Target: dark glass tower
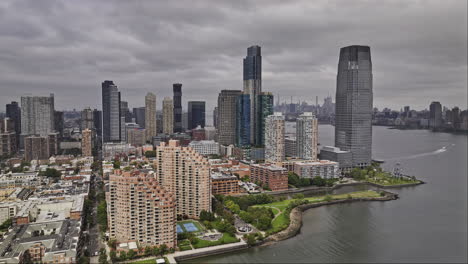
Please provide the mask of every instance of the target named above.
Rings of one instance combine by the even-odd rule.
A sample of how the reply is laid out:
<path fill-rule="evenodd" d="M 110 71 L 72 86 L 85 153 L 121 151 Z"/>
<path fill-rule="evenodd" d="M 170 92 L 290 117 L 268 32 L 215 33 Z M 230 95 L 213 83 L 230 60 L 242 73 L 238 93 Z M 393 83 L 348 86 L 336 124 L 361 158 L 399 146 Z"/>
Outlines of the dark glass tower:
<path fill-rule="evenodd" d="M 258 132 L 259 113 L 258 98 L 262 91 L 262 67 L 261 46 L 252 46 L 247 49 L 247 55 L 243 61 L 243 93 L 250 96 L 250 143 L 256 145 L 260 145 L 261 143 L 255 141 L 259 139 Z"/>
<path fill-rule="evenodd" d="M 341 48 L 338 67 L 336 95 L 335 137 L 335 146 L 345 151 L 350 151 L 352 154 L 352 165 L 355 167 L 363 167 L 371 164 L 372 143 L 372 131 L 373 87 L 372 64 L 371 60 L 370 47 L 366 46 L 349 46 Z"/>
<path fill-rule="evenodd" d="M 17 146 L 19 146 L 19 142 L 21 131 L 21 110 L 18 103 L 19 102 L 13 101 L 11 103 L 6 105 L 6 117 L 9 117 L 14 123 L 14 127 L 17 137 L 16 135 L 17 142 Z"/>
<path fill-rule="evenodd" d="M 195 128 L 200 125 L 203 129 L 205 126 L 205 102 L 203 101 L 189 101 L 188 104 L 188 129 L 190 130 Z"/>
<path fill-rule="evenodd" d="M 247 147 L 251 145 L 251 123 L 250 112 L 251 108 L 250 99 L 250 95 L 246 94 L 242 94 L 237 97 L 236 104 L 236 146 L 241 147 Z"/>
<path fill-rule="evenodd" d="M 102 113 L 103 125 L 102 129 L 103 135 L 103 142 L 119 142 L 121 139 L 121 116 L 120 112 L 121 104 L 120 92 L 118 90 L 116 85 L 114 85 L 113 81 L 107 80 L 102 83 Z"/>
<path fill-rule="evenodd" d="M 258 110 L 257 113 L 258 117 L 257 118 L 258 122 L 256 124 L 256 132 L 255 139 L 256 145 L 261 146 L 265 145 L 265 120 L 267 116 L 272 115 L 273 115 L 273 97 L 272 93 L 265 93 L 267 92 L 260 94 L 257 99 Z"/>
<path fill-rule="evenodd" d="M 238 113 L 236 104 L 238 98 L 243 92 L 239 90 L 222 90 L 218 95 L 217 118 L 214 120 L 217 120 L 218 138 L 219 144 L 226 145 L 236 144 L 236 114 Z"/>
<path fill-rule="evenodd" d="M 173 97 L 174 109 L 173 107 L 174 115 L 174 132 L 182 132 L 182 84 L 178 83 L 174 83 L 176 84 L 173 84 Z"/>

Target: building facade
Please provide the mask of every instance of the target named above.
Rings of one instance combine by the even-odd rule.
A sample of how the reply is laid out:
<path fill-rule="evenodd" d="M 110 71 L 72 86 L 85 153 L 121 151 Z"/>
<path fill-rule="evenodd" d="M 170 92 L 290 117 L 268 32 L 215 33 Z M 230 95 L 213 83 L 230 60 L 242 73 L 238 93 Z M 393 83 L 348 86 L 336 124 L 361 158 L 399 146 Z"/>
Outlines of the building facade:
<path fill-rule="evenodd" d="M 350 46 L 341 48 L 338 66 L 336 97 L 335 132 L 335 146 L 341 149 L 352 153 L 352 162 L 354 167 L 364 167 L 371 164 L 372 144 L 372 128 L 373 98 L 373 85 L 372 66 L 370 50 L 369 46 Z"/>
<path fill-rule="evenodd" d="M 299 176 L 303 178 L 307 178 L 311 179 L 316 177 L 320 177 L 326 179 L 336 178 L 340 177 L 340 172 L 338 163 L 336 162 L 325 160 L 315 161 L 309 160 L 311 161 L 302 161 L 294 163 L 294 172 Z"/>
<path fill-rule="evenodd" d="M 320 159 L 334 161 L 338 163 L 341 172 L 350 172 L 353 166 L 352 160 L 352 156 L 351 152 L 347 151 L 340 150 L 339 148 L 330 146 L 325 146 L 321 149 L 320 154 Z"/>
<path fill-rule="evenodd" d="M 285 141 L 284 143 L 285 135 L 285 119 L 283 115 L 279 112 L 272 114 L 266 118 L 265 131 L 265 160 L 268 162 L 282 162 L 285 158 Z"/>
<path fill-rule="evenodd" d="M 202 140 L 198 141 L 193 141 L 189 143 L 189 147 L 190 147 L 202 155 L 219 155 L 219 143 L 216 142 L 212 140 Z"/>
<path fill-rule="evenodd" d="M 102 136 L 103 142 L 120 142 L 121 140 L 121 121 L 121 108 L 121 96 L 116 85 L 111 80 L 107 80 L 102 83 L 102 132 Z"/>
<path fill-rule="evenodd" d="M 154 174 L 147 174 L 137 171 L 132 171 L 124 172 L 117 169 L 109 178 L 109 190 L 106 194 L 110 239 L 116 239 L 118 243 L 132 242 L 136 242 L 143 247 L 148 246 L 159 246 L 164 244 L 171 248 L 175 248 L 177 243 L 176 226 L 176 203 L 174 194 L 170 192 L 158 183 Z"/>
<path fill-rule="evenodd" d="M 157 135 L 156 114 L 156 97 L 157 96 L 152 93 L 148 93 L 145 97 L 145 121 L 146 137 L 146 141 L 147 141 L 151 142 L 152 138 Z"/>
<path fill-rule="evenodd" d="M 168 97 L 165 97 L 163 101 L 163 133 L 166 134 L 171 134 L 173 133 L 174 125 L 174 104 L 172 99 Z"/>
<path fill-rule="evenodd" d="M 442 125 L 442 107 L 440 103 L 441 102 L 432 102 L 430 105 L 429 122 L 429 126 L 434 129 L 440 128 Z"/>
<path fill-rule="evenodd" d="M 146 143 L 146 129 L 142 128 L 128 128 L 127 131 L 127 143 L 131 144 L 133 146 L 139 147 L 145 145 Z"/>
<path fill-rule="evenodd" d="M 85 128 L 82 132 L 82 144 L 81 142 L 82 154 L 84 156 L 92 156 L 92 130 L 88 128 Z"/>
<path fill-rule="evenodd" d="M 223 90 L 218 94 L 217 113 L 216 126 L 219 132 L 218 141 L 221 145 L 230 145 L 236 143 L 236 123 L 237 103 L 236 105 L 237 98 L 243 93 L 239 90 Z"/>
<path fill-rule="evenodd" d="M 15 125 L 14 121 L 10 118 L 6 117 L 8 118 L 0 119 L 0 156 L 8 156 L 12 155 L 17 152 L 18 147 L 17 144 L 17 135 L 15 132 Z"/>
<path fill-rule="evenodd" d="M 241 147 L 246 147 L 251 145 L 251 126 L 250 109 L 251 111 L 250 102 L 250 95 L 243 94 L 237 97 L 236 104 L 236 146 Z"/>
<path fill-rule="evenodd" d="M 92 111 L 90 107 L 83 109 L 81 113 L 81 129 L 83 130 L 87 129 L 94 130 L 94 116 L 93 109 Z"/>
<path fill-rule="evenodd" d="M 240 193 L 240 189 L 239 180 L 236 176 L 228 174 L 226 174 L 218 172 L 212 172 L 211 175 L 212 196 L 213 195 L 219 194 L 224 195 L 235 195 Z"/>
<path fill-rule="evenodd" d="M 262 91 L 262 65 L 261 46 L 252 46 L 247 49 L 247 56 L 243 60 L 243 94 L 248 95 L 250 100 L 250 140 L 252 144 L 257 145 L 256 138 L 258 126 L 257 125 L 259 117 L 259 111 L 258 98 Z"/>
<path fill-rule="evenodd" d="M 316 161 L 318 153 L 318 121 L 314 114 L 310 112 L 306 112 L 298 117 L 296 120 L 296 138 L 297 146 L 296 150 L 297 152 L 297 156 L 302 159 L 311 160 Z"/>
<path fill-rule="evenodd" d="M 55 127 L 54 118 L 54 96 L 52 93 L 49 97 L 31 96 L 25 96 L 21 97 L 21 131 L 22 135 L 35 135 L 46 136 L 50 133 L 54 131 L 54 125 Z"/>
<path fill-rule="evenodd" d="M 6 117 L 11 118 L 11 119 L 14 123 L 14 131 L 16 132 L 17 138 L 17 145 L 19 145 L 19 136 L 21 133 L 21 110 L 18 103 L 19 102 L 13 101 L 11 103 L 6 105 Z"/>
<path fill-rule="evenodd" d="M 193 149 L 188 147 L 181 147 L 179 141 L 170 139 L 168 144 L 162 142 L 156 149 L 156 158 L 154 162 L 157 177 L 160 183 L 169 191 L 175 194 L 176 198 L 177 210 L 178 215 L 185 215 L 192 218 L 199 218 L 201 210 L 211 211 L 211 191 L 209 162 L 204 157 Z"/>
<path fill-rule="evenodd" d="M 250 178 L 252 182 L 256 182 L 265 187 L 267 187 L 273 191 L 288 190 L 288 173 L 286 169 L 279 166 L 274 165 L 264 163 L 266 164 L 254 164 L 250 166 L 250 171 L 251 175 Z"/>
<path fill-rule="evenodd" d="M 188 104 L 188 121 L 187 119 L 188 125 L 187 130 L 191 130 L 199 126 L 202 128 L 206 127 L 205 126 L 206 120 L 205 114 L 206 116 L 205 109 L 205 102 L 203 101 L 189 101 Z"/>
<path fill-rule="evenodd" d="M 179 133 L 183 132 L 182 126 L 182 84 L 178 83 L 174 83 L 173 86 L 173 101 L 174 105 L 173 107 L 174 119 L 173 117 L 174 127 L 173 132 L 175 132 Z"/>

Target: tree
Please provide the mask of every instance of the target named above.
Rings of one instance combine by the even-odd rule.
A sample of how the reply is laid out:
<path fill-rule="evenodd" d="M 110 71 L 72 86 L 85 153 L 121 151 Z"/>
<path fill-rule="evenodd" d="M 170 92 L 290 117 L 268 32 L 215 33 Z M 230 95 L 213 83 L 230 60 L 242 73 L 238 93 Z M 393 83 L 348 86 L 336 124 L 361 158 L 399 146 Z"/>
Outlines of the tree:
<path fill-rule="evenodd" d="M 97 219 L 100 226 L 101 231 L 104 232 L 107 230 L 107 208 L 106 201 L 104 200 L 102 200 L 99 204 L 97 208 Z"/>
<path fill-rule="evenodd" d="M 129 259 L 133 259 L 135 258 L 137 254 L 136 253 L 133 249 L 131 249 L 128 251 L 127 258 Z"/>
<path fill-rule="evenodd" d="M 238 205 L 231 200 L 229 200 L 225 202 L 225 206 L 231 211 L 236 214 L 238 214 L 240 212 L 240 208 L 239 205 Z"/>
<path fill-rule="evenodd" d="M 121 164 L 120 161 L 116 160 L 114 160 L 113 165 L 114 170 L 115 169 L 119 169 Z"/>
<path fill-rule="evenodd" d="M 0 225 L 0 231 L 4 231 L 8 230 L 8 229 L 12 224 L 12 219 L 10 218 L 6 220 Z"/>
<path fill-rule="evenodd" d="M 99 255 L 99 259 L 98 260 L 99 264 L 108 264 L 106 251 L 105 250 L 103 247 L 100 251 Z"/>
<path fill-rule="evenodd" d="M 110 253 L 110 258 L 112 262 L 115 262 L 117 260 L 117 256 L 115 250 L 112 250 Z"/>
<path fill-rule="evenodd" d="M 326 181 L 321 177 L 319 176 L 317 176 L 312 179 L 312 184 L 318 186 L 324 186 L 326 185 Z"/>
<path fill-rule="evenodd" d="M 152 157 L 156 157 L 156 151 L 152 150 L 154 151 L 146 151 L 144 155 L 146 155 L 144 156 L 148 158 Z"/>
<path fill-rule="evenodd" d="M 61 176 L 61 172 L 53 168 L 48 168 L 44 171 L 39 172 L 39 176 L 44 176 L 50 178 L 60 178 Z"/>
<path fill-rule="evenodd" d="M 81 256 L 78 260 L 77 263 L 80 264 L 89 264 L 90 262 L 90 261 L 89 257 L 85 256 Z M 33 263 L 30 258 L 30 257 L 29 253 L 25 253 L 25 255 L 29 255 L 29 259 L 28 261 L 28 257 L 25 256 L 23 260 L 25 264 L 26 263 Z M 26 252 L 28 252 L 27 250 Z"/>
<path fill-rule="evenodd" d="M 160 255 L 162 256 L 166 254 L 168 249 L 168 248 L 166 244 L 162 244 L 159 249 L 160 251 Z"/>
<path fill-rule="evenodd" d="M 293 199 L 304 199 L 304 197 L 305 197 L 303 193 L 297 193 L 299 194 L 294 194 L 293 197 Z"/>
<path fill-rule="evenodd" d="M 115 239 L 111 239 L 108 241 L 108 245 L 110 248 L 115 250 L 116 249 L 117 241 Z"/>
<path fill-rule="evenodd" d="M 119 255 L 119 260 L 124 261 L 128 259 L 127 254 L 127 252 L 123 251 L 121 251 Z"/>
<path fill-rule="evenodd" d="M 146 246 L 144 250 L 144 255 L 146 256 L 150 256 L 152 253 L 152 248 L 150 246 Z"/>
<path fill-rule="evenodd" d="M 154 256 L 158 256 L 160 253 L 160 251 L 158 247 L 156 246 L 154 246 L 152 250 L 152 255 Z"/>
<path fill-rule="evenodd" d="M 255 245 L 256 241 L 254 234 L 248 234 L 247 237 L 247 243 L 250 247 L 251 246 Z"/>
<path fill-rule="evenodd" d="M 215 219 L 215 217 L 213 213 L 211 212 L 209 212 L 205 210 L 201 210 L 200 215 L 200 220 L 203 221 L 214 221 Z"/>
<path fill-rule="evenodd" d="M 326 195 L 324 199 L 327 203 L 328 202 L 332 201 L 332 199 L 333 199 L 331 195 Z"/>

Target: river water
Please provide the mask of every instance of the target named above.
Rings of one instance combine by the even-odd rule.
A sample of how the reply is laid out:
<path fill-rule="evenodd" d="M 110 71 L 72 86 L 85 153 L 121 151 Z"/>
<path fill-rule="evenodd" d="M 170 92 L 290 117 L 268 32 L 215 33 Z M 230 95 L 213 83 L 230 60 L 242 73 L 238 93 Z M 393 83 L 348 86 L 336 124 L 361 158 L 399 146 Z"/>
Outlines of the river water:
<path fill-rule="evenodd" d="M 303 224 L 300 234 L 290 239 L 269 246 L 252 248 L 241 251 L 191 260 L 192 263 L 270 263 L 355 262 L 399 262 L 403 263 L 414 262 L 420 263 L 467 262 L 467 147 L 467 136 L 444 133 L 435 133 L 424 130 L 396 130 L 383 127 L 373 127 L 373 157 L 385 160 L 384 168 L 391 170 L 396 162 L 400 163 L 405 174 L 414 175 L 428 183 L 423 185 L 390 190 L 399 194 L 400 199 L 387 202 L 366 202 L 326 206 L 304 211 Z M 324 125 L 319 127 L 319 140 L 322 145 L 333 145 L 334 126 Z M 288 124 L 289 130 L 293 126 Z"/>

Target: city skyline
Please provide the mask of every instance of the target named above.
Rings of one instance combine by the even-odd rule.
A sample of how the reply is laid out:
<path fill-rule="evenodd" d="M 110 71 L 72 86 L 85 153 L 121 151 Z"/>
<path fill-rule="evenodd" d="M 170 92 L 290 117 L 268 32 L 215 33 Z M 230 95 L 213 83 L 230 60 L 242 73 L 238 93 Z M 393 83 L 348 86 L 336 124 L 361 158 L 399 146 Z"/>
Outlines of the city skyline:
<path fill-rule="evenodd" d="M 315 96 L 322 98 L 335 92 L 336 58 L 339 47 L 357 44 L 371 46 L 373 50 L 375 67 L 375 107 L 399 109 L 405 105 L 411 105 L 418 109 L 424 108 L 432 101 L 440 101 L 443 105 L 466 107 L 466 2 L 462 1 L 430 2 L 424 0 L 424 5 L 409 1 L 377 4 L 387 11 L 376 11 L 377 3 L 357 2 L 349 3 L 322 2 L 289 4 L 283 7 L 281 3 L 219 3 L 209 18 L 204 13 L 207 1 L 187 10 L 182 3 L 171 3 L 156 10 L 156 5 L 127 6 L 125 2 L 110 8 L 104 3 L 83 2 L 79 4 L 53 3 L 45 1 L 36 7 L 33 2 L 25 8 L 21 2 L 1 7 L 6 15 L 2 17 L 1 51 L 8 55 L 0 64 L 5 70 L 0 73 L 1 101 L 2 106 L 23 95 L 32 94 L 45 95 L 54 92 L 58 103 L 56 109 L 94 107 L 99 105 L 99 98 L 89 94 L 99 94 L 99 83 L 104 79 L 114 80 L 131 107 L 141 107 L 145 101 L 141 97 L 148 92 L 158 94 L 158 106 L 164 97 L 171 95 L 170 86 L 176 81 L 184 84 L 183 107 L 190 100 L 206 100 L 208 111 L 214 108 L 219 89 L 242 90 L 242 60 L 247 46 L 258 45 L 263 48 L 263 89 L 281 97 L 304 94 L 304 98 L 312 102 Z M 19 31 L 13 26 L 19 15 L 25 19 Z M 272 37 L 285 30 L 288 34 L 280 39 Z M 125 19 L 139 12 L 141 20 Z M 347 16 L 358 10 L 364 10 L 359 17 Z M 147 30 L 156 30 L 154 38 L 147 35 Z M 212 23 L 212 17 L 219 17 L 222 23 Z M 96 15 L 97 10 L 107 10 L 101 15 Z M 78 18 L 72 21 L 64 19 L 71 16 Z M 115 18 L 114 13 L 128 16 Z M 53 19 L 48 19 L 49 14 L 58 15 Z M 407 30 L 400 32 L 400 28 L 407 26 Z M 109 38 L 120 40 L 110 43 Z M 427 27 L 437 29 L 428 32 Z M 129 30 L 118 30 L 119 26 Z M 195 43 L 188 46 L 181 43 Z M 141 24 L 148 26 L 135 27 Z"/>

